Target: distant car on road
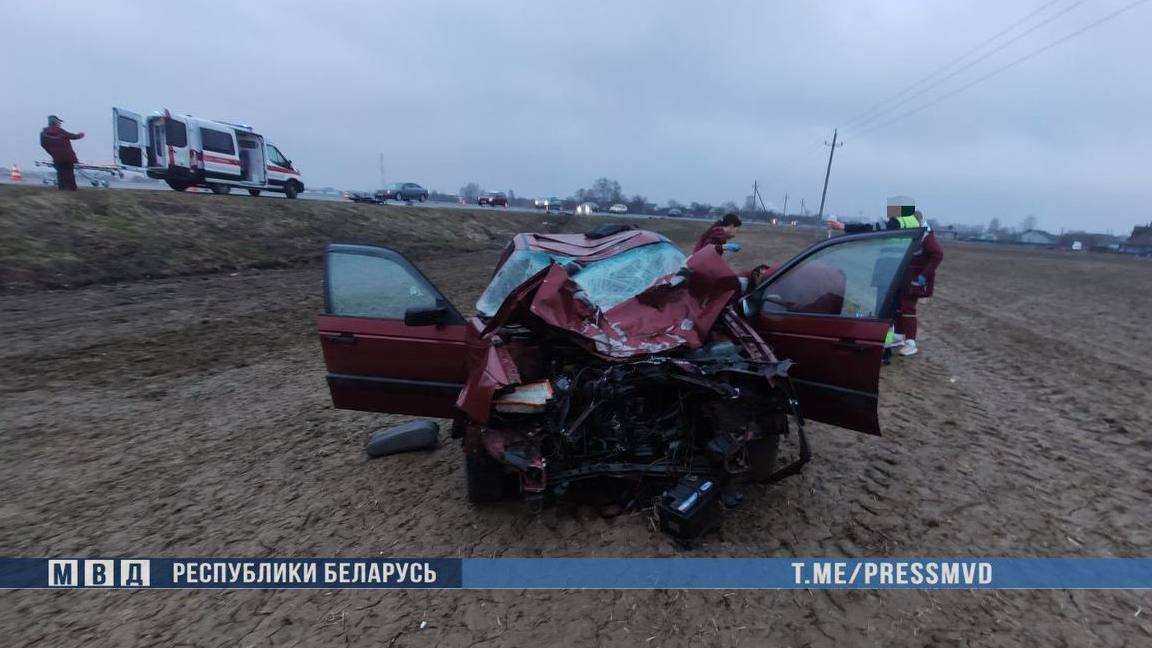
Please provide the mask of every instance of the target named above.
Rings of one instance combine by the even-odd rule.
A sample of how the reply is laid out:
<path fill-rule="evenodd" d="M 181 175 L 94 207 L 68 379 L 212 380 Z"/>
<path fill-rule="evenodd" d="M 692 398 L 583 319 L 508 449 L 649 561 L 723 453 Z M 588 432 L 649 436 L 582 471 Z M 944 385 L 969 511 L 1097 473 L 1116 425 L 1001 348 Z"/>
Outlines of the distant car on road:
<path fill-rule="evenodd" d="M 499 206 L 508 207 L 508 198 L 506 194 L 502 192 L 486 192 L 478 197 L 477 201 L 480 206 Z"/>
<path fill-rule="evenodd" d="M 379 200 L 391 200 L 414 201 L 424 202 L 429 196 L 429 192 L 418 184 L 409 182 L 389 184 L 384 190 L 376 192 L 375 197 Z"/>
<path fill-rule="evenodd" d="M 616 203 L 609 207 L 608 211 L 613 214 L 623 214 L 628 212 L 628 209 L 626 205 L 620 203 Z"/>
<path fill-rule="evenodd" d="M 557 197 L 551 197 L 547 198 L 538 198 L 534 200 L 534 207 L 539 209 L 552 210 L 559 210 L 563 208 L 563 200 Z"/>
<path fill-rule="evenodd" d="M 356 192 L 349 192 L 346 197 L 353 202 L 375 204 L 379 202 L 374 195 L 366 193 Z"/>
<path fill-rule="evenodd" d="M 575 211 L 577 215 L 589 215 L 595 212 L 601 211 L 600 206 L 594 202 L 584 202 L 576 207 Z"/>
<path fill-rule="evenodd" d="M 678 208 L 672 208 L 667 211 L 667 216 L 672 217 L 679 217 L 683 216 L 683 211 Z"/>

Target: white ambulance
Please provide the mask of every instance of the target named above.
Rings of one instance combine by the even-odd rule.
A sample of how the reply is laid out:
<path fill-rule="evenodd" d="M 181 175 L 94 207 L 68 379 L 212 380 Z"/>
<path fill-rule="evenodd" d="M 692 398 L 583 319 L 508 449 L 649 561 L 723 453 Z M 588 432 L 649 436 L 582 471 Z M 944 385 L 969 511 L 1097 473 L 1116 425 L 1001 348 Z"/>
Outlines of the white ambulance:
<path fill-rule="evenodd" d="M 165 180 L 173 190 L 182 191 L 193 186 L 210 188 L 214 193 L 227 194 L 234 187 L 245 189 L 254 197 L 265 191 L 282 193 L 288 198 L 294 198 L 305 189 L 301 174 L 281 151 L 249 126 L 199 118 L 191 115 L 173 114 L 166 110 L 145 116 L 119 108 L 113 108 L 114 158 L 122 169 L 145 172 L 151 178 Z"/>

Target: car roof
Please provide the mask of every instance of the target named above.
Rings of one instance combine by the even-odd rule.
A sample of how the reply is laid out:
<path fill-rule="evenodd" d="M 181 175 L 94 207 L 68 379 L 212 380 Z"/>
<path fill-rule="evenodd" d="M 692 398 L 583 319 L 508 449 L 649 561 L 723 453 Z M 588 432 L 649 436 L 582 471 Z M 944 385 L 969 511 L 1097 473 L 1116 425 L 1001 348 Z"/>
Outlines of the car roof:
<path fill-rule="evenodd" d="M 511 244 L 514 250 L 522 250 L 535 251 L 587 261 L 593 261 L 609 257 L 631 249 L 659 242 L 671 242 L 665 237 L 652 231 L 633 229 L 598 238 L 590 238 L 585 234 L 568 234 L 522 233 L 515 236 Z"/>

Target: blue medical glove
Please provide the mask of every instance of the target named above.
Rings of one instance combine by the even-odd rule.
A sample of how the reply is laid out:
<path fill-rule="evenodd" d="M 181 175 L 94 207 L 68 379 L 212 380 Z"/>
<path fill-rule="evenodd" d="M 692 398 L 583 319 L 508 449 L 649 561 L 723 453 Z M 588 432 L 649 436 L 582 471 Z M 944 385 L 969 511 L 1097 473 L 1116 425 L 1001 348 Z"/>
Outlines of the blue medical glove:
<path fill-rule="evenodd" d="M 925 287 L 927 282 L 926 278 L 923 274 L 919 274 L 916 278 L 913 283 L 915 285 L 921 287 Z"/>
<path fill-rule="evenodd" d="M 723 250 L 731 252 L 737 252 L 741 250 L 741 246 L 737 243 L 730 242 L 723 245 Z"/>

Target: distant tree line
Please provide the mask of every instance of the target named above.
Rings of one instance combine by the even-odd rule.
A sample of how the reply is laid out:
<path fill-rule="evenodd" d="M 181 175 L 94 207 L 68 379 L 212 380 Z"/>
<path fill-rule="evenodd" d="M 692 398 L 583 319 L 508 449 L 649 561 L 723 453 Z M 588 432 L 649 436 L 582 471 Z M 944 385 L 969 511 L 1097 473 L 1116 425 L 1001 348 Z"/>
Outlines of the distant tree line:
<path fill-rule="evenodd" d="M 565 198 L 566 207 L 573 208 L 584 203 L 594 203 L 604 210 L 616 204 L 624 204 L 630 213 L 650 213 L 666 215 L 676 209 L 681 216 L 701 218 L 719 217 L 727 213 L 738 213 L 743 220 L 766 222 L 783 219 L 785 215 L 777 211 L 769 210 L 758 204 L 754 196 L 746 196 L 741 206 L 734 201 L 726 201 L 717 205 L 695 201 L 684 203 L 670 198 L 663 207 L 651 203 L 646 196 L 639 194 L 627 195 L 619 181 L 605 177 L 597 178 L 588 188 L 581 187 Z M 470 182 L 459 188 L 458 197 L 467 202 L 474 202 L 485 190 L 478 182 Z M 520 198 L 511 190 L 507 190 L 509 204 L 515 206 L 531 206 L 534 202 L 529 198 Z M 816 221 L 815 216 L 807 214 L 801 215 L 792 214 L 787 220 Z"/>

